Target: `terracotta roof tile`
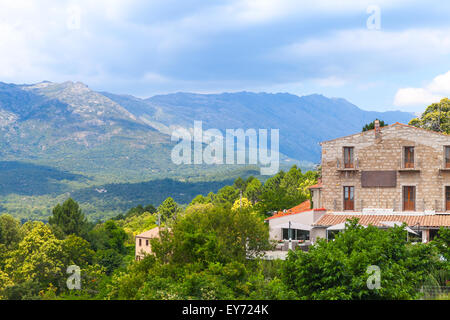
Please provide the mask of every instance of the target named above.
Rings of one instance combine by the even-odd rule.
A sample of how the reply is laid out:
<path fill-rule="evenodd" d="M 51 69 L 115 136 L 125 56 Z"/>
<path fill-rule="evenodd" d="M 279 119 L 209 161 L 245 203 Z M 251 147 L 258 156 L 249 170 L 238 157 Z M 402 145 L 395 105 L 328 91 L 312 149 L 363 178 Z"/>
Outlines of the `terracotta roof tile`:
<path fill-rule="evenodd" d="M 280 211 L 276 213 L 272 216 L 265 219 L 266 220 L 268 220 L 285 216 L 300 213 L 314 210 L 315 211 L 322 211 L 326 209 L 311 209 L 311 204 L 310 200 L 307 200 L 302 203 L 298 205 L 287 210 L 285 211 L 287 212 Z"/>
<path fill-rule="evenodd" d="M 330 226 L 345 222 L 348 219 L 354 218 L 358 218 L 361 225 L 365 225 L 384 226 L 379 222 L 386 221 L 394 221 L 405 222 L 409 226 L 413 226 L 419 224 L 420 226 L 433 227 L 438 227 L 442 226 L 446 227 L 450 227 L 450 215 L 400 215 L 396 214 L 390 215 L 385 215 L 351 214 L 347 215 L 335 214 L 324 214 L 315 224 L 315 226 Z"/>

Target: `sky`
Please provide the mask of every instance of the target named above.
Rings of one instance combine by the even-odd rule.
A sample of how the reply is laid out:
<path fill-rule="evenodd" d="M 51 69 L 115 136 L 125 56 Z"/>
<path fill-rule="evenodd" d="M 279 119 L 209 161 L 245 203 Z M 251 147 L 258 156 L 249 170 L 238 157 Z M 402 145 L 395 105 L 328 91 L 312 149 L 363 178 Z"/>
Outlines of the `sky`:
<path fill-rule="evenodd" d="M 122 0 L 81 0 L 77 1 L 45 0 L 0 0 L 0 81 L 10 83 L 34 83 L 46 80 L 54 82 L 81 81 L 94 90 L 145 97 L 174 92 L 214 93 L 243 91 L 266 92 L 287 92 L 299 95 L 318 93 L 330 97 L 342 97 L 366 110 L 400 110 L 420 113 L 428 105 L 450 95 L 450 1 L 378 1 L 350 0 L 346 1 L 326 0 L 303 1 L 295 0 L 174 0 L 152 1 Z"/>

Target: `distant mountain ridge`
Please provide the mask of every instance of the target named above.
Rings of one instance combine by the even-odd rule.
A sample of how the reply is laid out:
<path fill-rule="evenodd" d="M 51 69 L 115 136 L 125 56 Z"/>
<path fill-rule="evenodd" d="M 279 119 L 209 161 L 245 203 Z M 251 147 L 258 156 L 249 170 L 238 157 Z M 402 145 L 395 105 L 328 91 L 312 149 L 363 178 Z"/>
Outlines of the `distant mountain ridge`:
<path fill-rule="evenodd" d="M 70 196 L 79 200 L 83 209 L 91 216 L 99 218 L 109 217 L 135 205 L 151 203 L 156 205 L 175 190 L 180 190 L 176 196 L 177 201 L 187 201 L 201 190 L 205 192 L 214 191 L 238 176 L 255 175 L 259 170 L 254 166 L 222 165 L 176 165 L 171 160 L 173 145 L 170 134 L 176 127 L 192 128 L 195 120 L 202 120 L 204 129 L 280 129 L 281 168 L 286 168 L 295 163 L 304 169 L 310 169 L 320 161 L 320 141 L 361 131 L 364 124 L 379 118 L 389 123 L 409 121 L 414 115 L 402 112 L 370 112 L 362 110 L 344 99 L 328 98 L 321 95 L 298 96 L 286 93 L 273 94 L 245 92 L 214 94 L 178 93 L 154 96 L 147 99 L 96 91 L 79 82 L 54 83 L 45 81 L 35 84 L 12 84 L 0 83 L 0 212 L 8 212 L 26 219 L 31 217 L 38 219 L 47 216 L 53 206 Z"/>
<path fill-rule="evenodd" d="M 141 119 L 165 132 L 170 132 L 170 128 L 179 126 L 192 127 L 194 120 L 202 120 L 205 128 L 231 129 L 242 128 L 263 128 L 280 130 L 280 151 L 291 158 L 316 162 L 320 162 L 320 147 L 318 142 L 361 131 L 363 126 L 377 118 L 389 123 L 400 122 L 407 123 L 413 118 L 413 114 L 399 111 L 377 112 L 363 110 L 341 98 L 328 98 L 322 95 L 316 94 L 301 97 L 287 93 L 270 94 L 266 93 L 239 92 L 235 93 L 209 94 L 178 93 L 163 95 L 157 95 L 147 99 L 138 99 L 134 97 L 103 93 L 111 99 L 123 105 L 129 111 Z"/>
<path fill-rule="evenodd" d="M 361 131 L 362 127 L 376 118 L 381 119 L 388 123 L 401 122 L 406 123 L 414 116 L 409 113 L 397 111 L 381 112 L 365 111 L 341 98 L 330 98 L 317 94 L 300 97 L 289 93 L 262 93 L 245 92 L 213 94 L 177 93 L 154 96 L 146 99 L 142 99 L 129 95 L 119 95 L 106 92 L 95 92 L 81 82 L 54 83 L 46 81 L 37 84 L 21 85 L 0 83 L 0 129 L 3 134 L 0 141 L 3 148 L 0 152 L 0 159 L 4 156 L 20 149 L 24 157 L 35 157 L 41 152 L 53 147 L 57 149 L 63 144 L 71 144 L 77 149 L 83 147 L 88 150 L 117 139 L 139 148 L 154 144 L 166 145 L 170 144 L 170 134 L 174 128 L 183 127 L 191 128 L 195 120 L 203 121 L 204 128 L 231 129 L 280 129 L 280 152 L 294 159 L 315 162 L 320 162 L 320 149 L 319 142 L 325 140 Z"/>

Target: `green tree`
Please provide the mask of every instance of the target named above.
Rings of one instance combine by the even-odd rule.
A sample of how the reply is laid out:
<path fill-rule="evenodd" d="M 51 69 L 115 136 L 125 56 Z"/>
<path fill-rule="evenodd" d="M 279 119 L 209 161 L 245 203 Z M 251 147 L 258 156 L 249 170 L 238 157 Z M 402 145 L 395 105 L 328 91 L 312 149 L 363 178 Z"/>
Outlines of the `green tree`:
<path fill-rule="evenodd" d="M 43 289 L 47 288 L 50 283 L 59 286 L 62 282 L 65 274 L 64 255 L 62 241 L 57 239 L 53 234 L 49 226 L 41 222 L 31 224 L 33 227 L 25 234 L 23 240 L 18 244 L 18 248 L 12 252 L 10 258 L 6 259 L 5 271 L 8 273 L 15 284 L 19 284 L 28 282 L 37 284 L 38 288 Z M 24 230 L 29 228 L 28 225 Z"/>
<path fill-rule="evenodd" d="M 79 236 L 85 236 L 87 231 L 88 224 L 86 218 L 79 207 L 78 203 L 71 198 L 68 198 L 62 205 L 58 204 L 55 206 L 52 212 L 52 215 L 49 219 L 49 223 L 57 234 L 60 231 L 65 236 L 72 234 Z"/>
<path fill-rule="evenodd" d="M 262 192 L 263 188 L 262 184 L 259 180 L 259 179 L 254 178 L 248 184 L 245 191 L 244 196 L 249 199 L 252 203 L 253 204 L 257 203 L 260 199 Z"/>
<path fill-rule="evenodd" d="M 443 257 L 447 263 L 446 264 L 447 267 L 450 272 L 450 229 L 442 227 L 438 230 L 438 235 L 432 242 L 437 248 L 439 252 Z"/>
<path fill-rule="evenodd" d="M 310 197 L 309 192 L 305 192 L 305 190 L 309 185 L 317 183 L 318 172 L 309 171 L 304 174 L 294 164 L 288 172 L 281 171 L 266 181 L 263 186 L 259 201 L 256 206 L 261 214 L 268 215 L 274 211 L 278 211 L 290 208 L 299 204 L 306 200 Z"/>
<path fill-rule="evenodd" d="M 268 229 L 262 218 L 255 213 L 247 210 L 240 210 L 234 211 L 218 207 L 210 207 L 203 210 L 193 211 L 182 216 L 174 225 L 171 231 L 171 236 L 165 240 L 172 249 L 171 260 L 178 263 L 197 262 L 207 263 L 212 262 L 218 262 L 225 263 L 233 261 L 237 261 L 246 262 L 247 253 L 252 253 L 256 255 L 268 248 Z M 162 253 L 155 247 L 154 253 L 161 258 Z"/>
<path fill-rule="evenodd" d="M 424 112 L 420 117 L 412 119 L 409 123 L 410 125 L 426 129 L 445 133 L 450 134 L 450 101 L 448 98 L 444 98 L 438 103 L 434 103 L 428 106 Z"/>
<path fill-rule="evenodd" d="M 200 194 L 201 195 L 198 195 L 193 199 L 189 205 L 190 206 L 197 204 L 202 204 L 211 203 L 212 201 L 212 199 L 210 197 L 206 196 L 206 197 Z"/>
<path fill-rule="evenodd" d="M 10 215 L 4 214 L 0 216 L 0 244 L 4 244 L 7 249 L 11 250 L 17 247 L 18 244 L 21 239 L 20 228 L 20 223 L 14 218 Z"/>
<path fill-rule="evenodd" d="M 321 239 L 306 253 L 300 250 L 289 252 L 283 272 L 283 280 L 289 288 L 297 292 L 298 296 L 303 299 L 415 299 L 421 296 L 418 289 L 425 278 L 430 268 L 438 263 L 438 258 L 436 252 L 430 244 L 408 244 L 406 240 L 406 232 L 403 227 L 390 228 L 386 231 L 373 226 L 365 228 L 357 224 L 358 219 L 354 219 L 348 223 L 345 231 L 338 233 L 333 241 L 328 242 Z M 380 288 L 369 289 L 367 282 L 368 278 L 371 274 L 367 273 L 368 266 L 378 266 L 381 272 Z"/>
<path fill-rule="evenodd" d="M 363 127 L 362 132 L 369 131 L 369 130 L 373 130 L 375 127 L 375 120 L 371 122 L 372 123 L 367 124 Z M 388 124 L 383 121 L 384 120 L 379 120 L 380 127 L 384 127 L 388 125 Z"/>
<path fill-rule="evenodd" d="M 161 220 L 163 222 L 176 217 L 176 216 L 181 210 L 181 209 L 177 203 L 175 202 L 173 198 L 169 197 L 164 200 L 164 201 L 158 208 L 158 214 L 160 214 Z"/>
<path fill-rule="evenodd" d="M 216 206 L 224 208 L 231 208 L 235 200 L 239 198 L 239 190 L 238 190 L 231 186 L 225 186 L 218 191 L 214 198 L 213 203 Z"/>
<path fill-rule="evenodd" d="M 83 268 L 91 264 L 92 264 L 95 253 L 91 248 L 91 246 L 89 242 L 82 238 L 72 234 L 62 241 L 62 248 L 65 259 L 65 265 L 76 265 Z"/>

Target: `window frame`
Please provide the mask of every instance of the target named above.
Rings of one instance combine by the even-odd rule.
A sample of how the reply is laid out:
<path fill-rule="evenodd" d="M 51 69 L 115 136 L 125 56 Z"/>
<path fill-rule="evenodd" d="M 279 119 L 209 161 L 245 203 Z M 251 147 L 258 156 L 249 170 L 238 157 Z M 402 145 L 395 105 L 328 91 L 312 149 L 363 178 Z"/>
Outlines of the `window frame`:
<path fill-rule="evenodd" d="M 444 168 L 450 169 L 450 146 L 444 146 Z"/>
<path fill-rule="evenodd" d="M 407 168 L 407 169 L 411 168 L 415 168 L 415 147 L 413 146 L 404 146 L 403 149 L 403 168 Z M 408 159 L 408 155 L 411 155 L 412 153 L 412 158 L 412 162 L 407 160 L 411 160 L 411 159 Z M 408 152 L 408 150 L 412 150 L 412 152 Z"/>
<path fill-rule="evenodd" d="M 344 146 L 343 149 L 343 158 L 344 168 L 354 168 L 355 151 L 353 150 L 356 149 L 352 146 Z M 348 160 L 350 161 L 346 161 L 346 159 L 347 155 L 349 159 Z M 349 152 L 346 151 L 348 150 Z"/>

